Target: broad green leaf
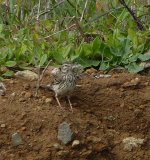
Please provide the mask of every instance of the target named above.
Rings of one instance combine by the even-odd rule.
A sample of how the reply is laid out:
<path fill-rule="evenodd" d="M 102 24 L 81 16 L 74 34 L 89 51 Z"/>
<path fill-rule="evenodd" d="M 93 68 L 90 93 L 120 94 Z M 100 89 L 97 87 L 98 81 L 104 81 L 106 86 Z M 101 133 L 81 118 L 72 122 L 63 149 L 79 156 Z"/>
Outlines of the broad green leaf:
<path fill-rule="evenodd" d="M 7 61 L 5 64 L 5 66 L 10 67 L 12 67 L 16 65 L 16 62 L 14 61 Z"/>
<path fill-rule="evenodd" d="M 15 74 L 14 73 L 13 71 L 7 71 L 7 72 L 2 75 L 2 76 L 7 77 L 11 77 Z"/>
<path fill-rule="evenodd" d="M 39 65 L 42 66 L 43 66 L 47 59 L 47 54 L 45 54 L 41 57 Z"/>
<path fill-rule="evenodd" d="M 150 59 L 150 53 L 147 53 L 139 55 L 139 57 L 138 58 L 142 61 L 146 61 Z"/>
<path fill-rule="evenodd" d="M 129 72 L 133 73 L 137 73 L 143 70 L 144 68 L 140 66 L 135 63 L 132 63 L 126 66 L 126 68 L 127 68 Z"/>
<path fill-rule="evenodd" d="M 129 59 L 129 62 L 136 62 L 139 56 L 137 53 L 136 55 L 134 55 L 130 57 L 128 55 Z"/>

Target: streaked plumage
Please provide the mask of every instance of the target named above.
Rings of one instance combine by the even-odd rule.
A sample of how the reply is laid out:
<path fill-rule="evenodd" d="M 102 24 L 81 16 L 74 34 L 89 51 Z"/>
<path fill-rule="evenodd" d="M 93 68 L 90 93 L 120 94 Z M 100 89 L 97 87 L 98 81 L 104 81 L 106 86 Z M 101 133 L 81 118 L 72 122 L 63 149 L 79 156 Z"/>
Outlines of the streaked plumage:
<path fill-rule="evenodd" d="M 79 77 L 83 70 L 82 66 L 78 64 L 73 64 L 69 62 L 67 62 L 63 64 L 58 68 L 54 68 L 51 73 L 52 73 L 52 74 L 54 78 L 54 82 L 52 84 L 48 85 L 49 88 L 55 92 L 55 97 L 59 106 L 61 107 L 60 100 L 59 102 L 58 96 L 67 96 L 69 104 L 72 110 L 72 104 L 71 104 L 69 96 L 71 92 L 75 89 L 76 85 L 76 81 L 78 77 Z"/>
<path fill-rule="evenodd" d="M 1 82 L 0 83 L 0 95 L 5 95 L 6 89 L 5 85 Z"/>

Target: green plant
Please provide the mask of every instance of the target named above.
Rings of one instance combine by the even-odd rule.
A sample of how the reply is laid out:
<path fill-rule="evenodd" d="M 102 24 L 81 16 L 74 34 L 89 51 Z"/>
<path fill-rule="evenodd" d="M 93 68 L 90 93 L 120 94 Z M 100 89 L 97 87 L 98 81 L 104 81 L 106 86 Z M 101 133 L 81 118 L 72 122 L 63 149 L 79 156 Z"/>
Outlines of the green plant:
<path fill-rule="evenodd" d="M 138 31 L 136 24 L 131 15 L 125 7 L 120 4 L 118 0 L 113 1 L 107 0 L 88 1 L 76 0 L 57 1 L 53 0 L 45 1 L 36 0 L 32 1 L 23 0 L 19 1 L 11 1 L 6 5 L 2 4 L 3 0 L 0 3 L 1 14 L 0 12 L 0 72 L 1 76 L 13 76 L 12 68 L 18 68 L 23 69 L 32 66 L 45 66 L 47 62 L 51 59 L 56 63 L 60 64 L 67 60 L 76 61 L 80 63 L 85 67 L 89 67 L 93 66 L 98 69 L 109 70 L 112 68 L 120 66 L 127 68 L 131 72 L 140 72 L 143 68 L 138 65 L 141 62 L 150 59 L 149 54 L 144 54 L 150 50 L 150 37 L 149 39 L 150 32 L 148 22 L 147 14 L 149 10 L 146 6 L 147 4 L 142 4 L 139 2 L 135 5 L 131 0 L 127 1 L 127 5 L 133 7 L 138 17 L 143 24 L 145 31 Z M 98 35 L 91 41 L 86 41 L 87 32 L 90 35 Z M 78 22 L 75 22 L 73 18 L 75 16 Z M 80 37 L 80 42 L 77 42 L 78 37 Z M 101 4 L 98 7 L 97 4 Z M 7 69 L 3 68 L 7 67 Z"/>

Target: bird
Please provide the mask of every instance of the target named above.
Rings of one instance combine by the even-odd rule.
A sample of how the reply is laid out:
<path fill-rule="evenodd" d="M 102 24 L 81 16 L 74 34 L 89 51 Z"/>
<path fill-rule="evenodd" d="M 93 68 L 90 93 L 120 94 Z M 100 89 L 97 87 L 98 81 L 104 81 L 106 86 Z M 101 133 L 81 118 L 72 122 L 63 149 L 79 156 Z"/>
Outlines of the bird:
<path fill-rule="evenodd" d="M 5 85 L 1 82 L 0 83 L 0 96 L 1 96 L 5 95 L 6 89 Z"/>
<path fill-rule="evenodd" d="M 74 75 L 76 78 L 76 79 L 80 78 L 81 75 L 83 71 L 83 67 L 79 64 L 74 63 L 76 64 L 74 64 L 70 62 L 66 62 L 64 63 L 58 68 L 54 68 L 51 72 L 52 75 L 57 81 L 62 79 L 65 74 L 69 71 L 71 71 Z"/>
<path fill-rule="evenodd" d="M 80 75 L 83 71 L 83 67 L 79 64 L 74 64 L 70 62 L 64 62 L 60 67 L 56 68 L 54 68 L 51 72 L 52 76 L 54 77 L 54 81 L 46 86 L 51 90 L 54 91 L 55 95 L 55 98 L 60 108 L 63 108 L 59 100 L 58 96 L 62 97 L 65 96 L 66 96 L 70 106 L 71 110 L 73 110 L 72 104 L 70 100 L 70 92 L 71 94 L 74 90 L 76 86 L 76 82 Z"/>

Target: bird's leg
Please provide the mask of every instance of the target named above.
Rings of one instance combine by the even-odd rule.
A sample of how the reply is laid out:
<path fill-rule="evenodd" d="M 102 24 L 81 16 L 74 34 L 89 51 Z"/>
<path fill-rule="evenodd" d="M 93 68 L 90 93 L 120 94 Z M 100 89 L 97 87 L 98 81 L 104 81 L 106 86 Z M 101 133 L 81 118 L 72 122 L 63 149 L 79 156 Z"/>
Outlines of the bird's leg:
<path fill-rule="evenodd" d="M 57 94 L 55 94 L 55 97 L 58 104 L 60 108 L 63 108 L 61 105 L 59 100 Z"/>
<path fill-rule="evenodd" d="M 72 112 L 73 112 L 73 109 L 72 104 L 70 100 L 70 98 L 71 97 L 67 96 L 68 101 Z"/>

